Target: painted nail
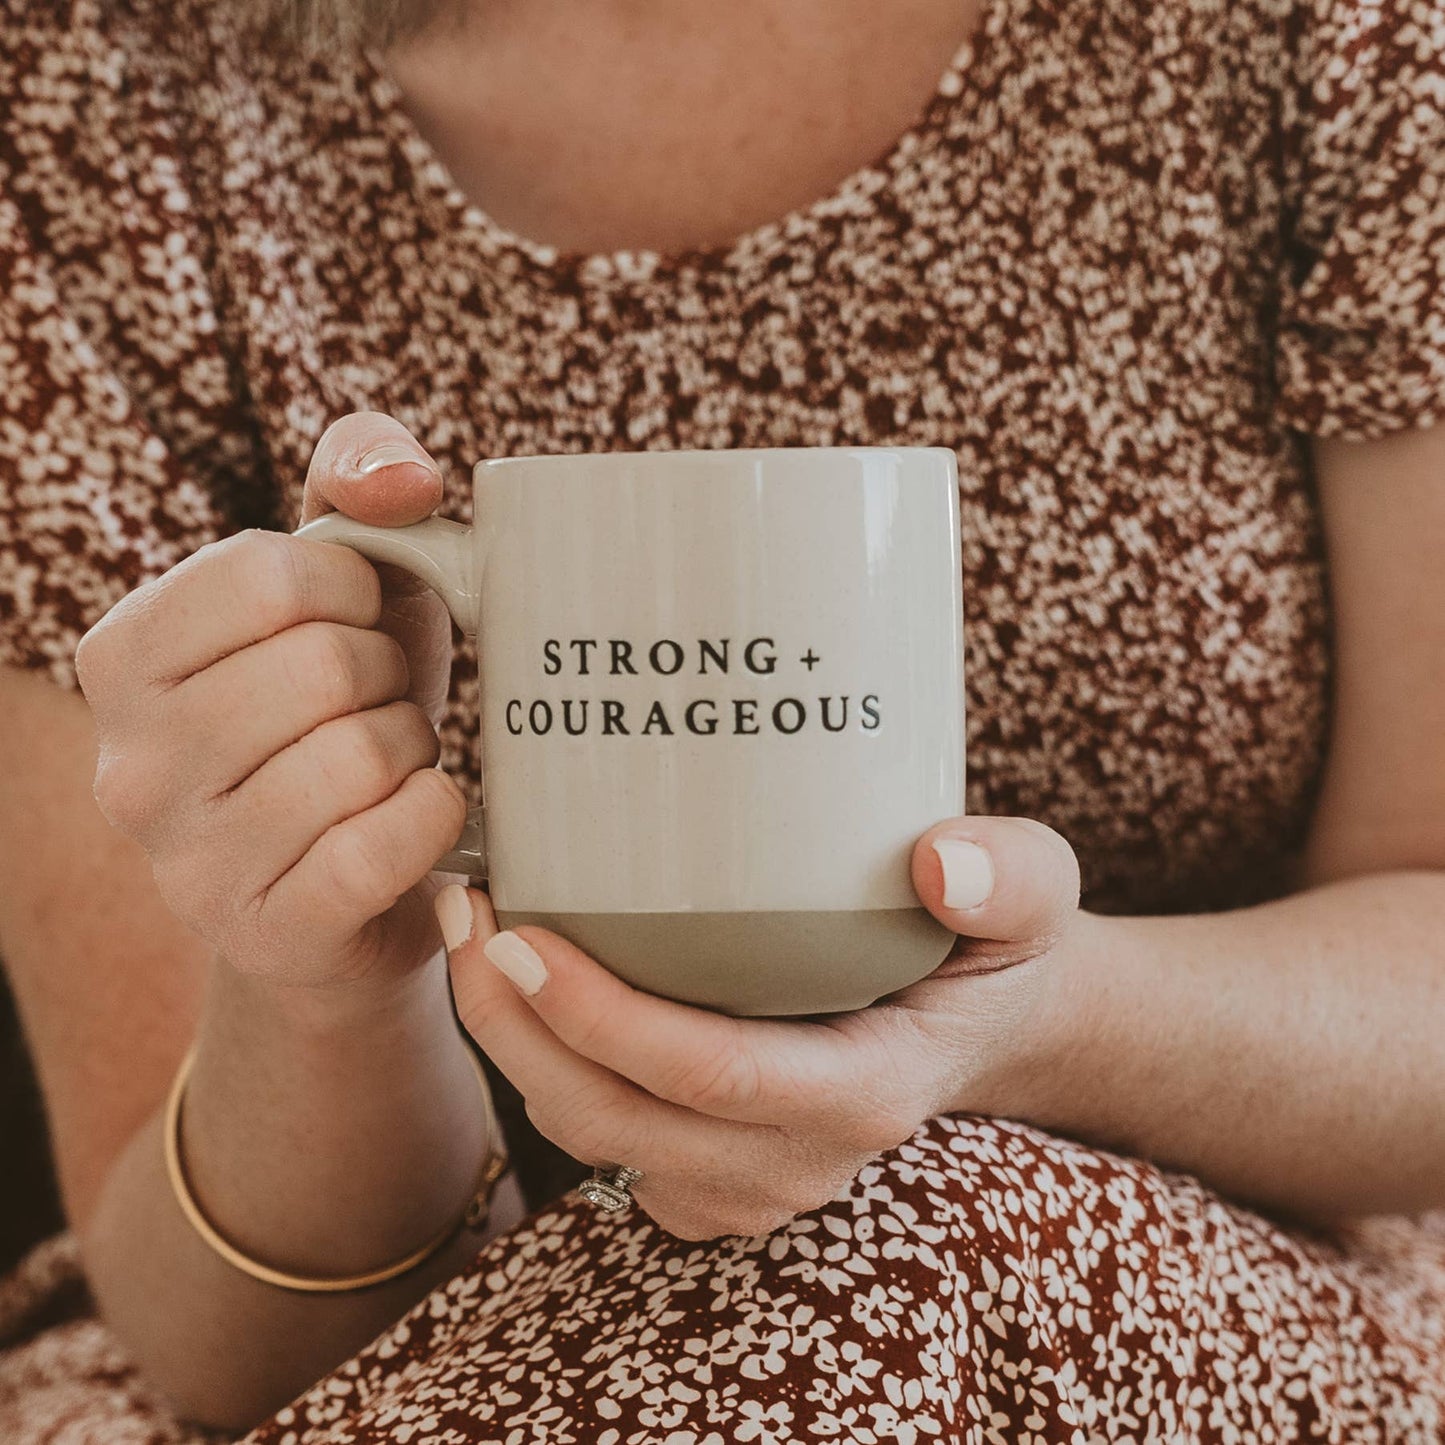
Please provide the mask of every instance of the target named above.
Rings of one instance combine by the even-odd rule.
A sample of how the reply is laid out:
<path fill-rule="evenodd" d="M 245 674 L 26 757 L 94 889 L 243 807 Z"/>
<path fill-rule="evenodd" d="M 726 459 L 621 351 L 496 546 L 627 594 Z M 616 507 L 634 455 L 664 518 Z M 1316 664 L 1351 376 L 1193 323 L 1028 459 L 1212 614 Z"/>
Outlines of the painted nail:
<path fill-rule="evenodd" d="M 436 463 L 415 448 L 402 444 L 390 443 L 378 446 L 362 455 L 358 463 L 360 473 L 367 474 L 398 463 L 411 462 L 423 466 L 433 472 L 437 472 Z"/>
<path fill-rule="evenodd" d="M 484 946 L 483 951 L 490 962 L 526 995 L 535 995 L 547 980 L 547 970 L 540 956 L 524 939 L 509 930 L 496 933 Z"/>
<path fill-rule="evenodd" d="M 957 839 L 943 838 L 935 841 L 933 846 L 942 867 L 944 884 L 944 907 L 956 910 L 968 910 L 982 905 L 990 896 L 994 883 L 993 867 L 987 851 L 975 843 Z"/>
<path fill-rule="evenodd" d="M 448 953 L 453 952 L 472 937 L 474 916 L 471 902 L 466 889 L 462 885 L 452 884 L 444 887 L 435 896 L 434 907 Z"/>

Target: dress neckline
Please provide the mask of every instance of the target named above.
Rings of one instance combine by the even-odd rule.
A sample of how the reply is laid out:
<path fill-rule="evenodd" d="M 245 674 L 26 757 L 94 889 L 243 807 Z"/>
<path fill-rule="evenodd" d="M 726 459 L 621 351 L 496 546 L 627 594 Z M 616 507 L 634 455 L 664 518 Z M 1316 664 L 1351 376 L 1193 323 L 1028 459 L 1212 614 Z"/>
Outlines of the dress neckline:
<path fill-rule="evenodd" d="M 506 227 L 467 196 L 404 107 L 404 97 L 374 48 L 360 51 L 366 85 L 379 125 L 407 162 L 417 200 L 434 215 L 442 232 L 467 243 L 491 261 L 511 259 L 524 270 L 602 284 L 641 283 L 686 270 L 728 273 L 744 269 L 750 258 L 775 255 L 781 243 L 803 239 L 869 206 L 870 198 L 888 187 L 933 132 L 966 103 L 992 65 L 1006 27 L 1011 0 L 986 0 L 970 35 L 957 47 L 915 120 L 870 161 L 851 172 L 822 195 L 724 242 L 670 253 L 635 247 L 604 251 L 571 251 L 533 240 Z"/>

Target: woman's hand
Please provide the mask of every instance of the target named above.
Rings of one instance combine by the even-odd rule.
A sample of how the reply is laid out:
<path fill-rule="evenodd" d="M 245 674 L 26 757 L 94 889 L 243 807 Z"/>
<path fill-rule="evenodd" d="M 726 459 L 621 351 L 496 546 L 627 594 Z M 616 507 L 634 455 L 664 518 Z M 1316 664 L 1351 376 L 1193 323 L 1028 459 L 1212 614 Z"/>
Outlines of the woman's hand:
<path fill-rule="evenodd" d="M 941 823 L 919 839 L 911 862 L 915 890 L 933 915 L 962 936 L 948 959 L 930 976 L 861 1010 L 804 1020 L 735 1018 L 636 991 L 561 937 L 532 925 L 499 935 L 487 895 L 453 886 L 437 897 L 459 1015 L 477 1042 L 517 1086 L 539 1131 L 583 1162 L 629 1164 L 645 1172 L 632 1194 L 661 1227 L 686 1240 L 767 1233 L 836 1196 L 870 1158 L 908 1139 L 927 1118 L 966 1106 L 981 1112 L 1008 1112 L 1010 1074 L 1029 1053 L 1029 1011 L 1049 955 L 1064 940 L 1077 913 L 1079 874 L 1071 847 L 1053 830 L 1027 819 L 975 817 Z"/>
<path fill-rule="evenodd" d="M 94 793 L 109 822 L 147 849 L 166 906 L 239 971 L 285 985 L 328 986 L 368 980 L 387 990 L 435 952 L 427 872 L 460 832 L 466 807 L 457 785 L 433 767 L 439 752 L 434 725 L 446 696 L 451 631 L 440 601 L 390 577 L 383 587 L 373 566 L 347 548 L 252 530 L 211 545 L 119 602 L 81 642 L 75 663 L 96 724 L 101 753 Z M 398 526 L 428 516 L 441 498 L 437 465 L 399 423 L 377 413 L 361 413 L 338 420 L 320 439 L 308 470 L 303 521 L 336 507 L 361 520 Z"/>

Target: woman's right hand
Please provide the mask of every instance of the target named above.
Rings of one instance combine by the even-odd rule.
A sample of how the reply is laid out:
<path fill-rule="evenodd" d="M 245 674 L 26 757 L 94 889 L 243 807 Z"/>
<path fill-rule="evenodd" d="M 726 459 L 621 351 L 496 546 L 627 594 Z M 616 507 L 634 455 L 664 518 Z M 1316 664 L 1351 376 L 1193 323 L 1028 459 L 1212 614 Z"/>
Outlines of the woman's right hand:
<path fill-rule="evenodd" d="M 94 716 L 100 748 L 94 795 L 109 822 L 147 849 L 161 894 L 171 911 L 240 971 L 288 986 L 388 988 L 414 972 L 438 948 L 427 873 L 462 830 L 466 809 L 461 789 L 437 768 L 436 724 L 446 698 L 451 628 L 441 601 L 390 569 L 379 571 L 349 548 L 254 529 L 209 545 L 117 604 L 83 639 L 76 653 L 76 669 Z M 334 508 L 365 522 L 400 526 L 430 515 L 441 498 L 441 475 L 434 462 L 400 423 L 376 412 L 340 418 L 320 439 L 308 469 L 303 522 Z"/>

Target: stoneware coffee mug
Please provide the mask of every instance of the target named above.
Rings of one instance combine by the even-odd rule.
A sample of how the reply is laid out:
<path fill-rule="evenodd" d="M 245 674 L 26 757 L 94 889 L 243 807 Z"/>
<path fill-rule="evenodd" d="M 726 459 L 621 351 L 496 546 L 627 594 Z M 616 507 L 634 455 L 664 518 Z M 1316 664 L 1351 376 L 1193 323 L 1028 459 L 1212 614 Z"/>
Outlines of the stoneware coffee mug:
<path fill-rule="evenodd" d="M 438 869 L 485 878 L 501 927 L 538 923 L 572 941 L 633 986 L 741 1016 L 852 1011 L 929 974 L 946 956 L 954 938 L 920 905 L 910 880 L 910 853 L 920 832 L 964 811 L 964 716 L 960 539 L 956 461 L 950 449 L 835 447 L 528 456 L 481 462 L 475 468 L 473 526 L 437 518 L 390 530 L 328 514 L 298 532 L 407 569 L 439 592 L 462 632 L 478 641 L 484 806 Z"/>

